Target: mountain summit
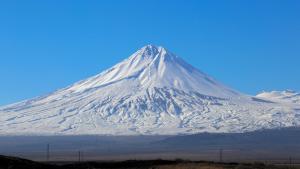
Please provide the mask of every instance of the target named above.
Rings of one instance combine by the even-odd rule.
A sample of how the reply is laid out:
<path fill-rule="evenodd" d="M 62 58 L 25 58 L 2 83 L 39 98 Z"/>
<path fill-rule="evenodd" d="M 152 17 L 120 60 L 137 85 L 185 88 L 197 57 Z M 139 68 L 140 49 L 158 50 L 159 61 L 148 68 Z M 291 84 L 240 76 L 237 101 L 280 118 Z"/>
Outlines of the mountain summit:
<path fill-rule="evenodd" d="M 248 96 L 227 87 L 190 65 L 174 54 L 162 47 L 157 47 L 153 45 L 147 45 L 136 52 L 128 58 L 109 69 L 97 75 L 45 96 L 6 106 L 0 108 L 0 135 L 17 135 L 32 134 L 36 135 L 47 134 L 98 134 L 113 135 L 162 134 L 187 134 L 203 132 L 244 132 L 268 128 L 296 126 L 300 125 L 300 111 L 299 104 L 287 104 L 266 99 Z"/>
<path fill-rule="evenodd" d="M 220 97 L 232 97 L 238 95 L 237 93 L 214 80 L 205 74 L 199 71 L 172 53 L 162 47 L 157 47 L 153 45 L 147 45 L 136 52 L 127 59 L 100 74 L 85 81 L 79 83 L 70 88 L 71 91 L 83 91 L 91 88 L 113 84 L 122 82 L 127 83 L 127 82 L 134 83 L 142 89 L 147 89 L 156 87 L 161 88 L 165 87 L 174 88 L 185 91 L 196 91 L 202 94 Z"/>

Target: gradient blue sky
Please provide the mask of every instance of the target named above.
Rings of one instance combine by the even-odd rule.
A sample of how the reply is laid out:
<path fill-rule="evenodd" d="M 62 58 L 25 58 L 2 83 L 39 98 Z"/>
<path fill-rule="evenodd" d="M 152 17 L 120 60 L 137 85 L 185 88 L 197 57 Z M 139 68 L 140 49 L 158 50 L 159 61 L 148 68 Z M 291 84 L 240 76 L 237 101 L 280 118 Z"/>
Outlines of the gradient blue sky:
<path fill-rule="evenodd" d="M 0 1 L 0 105 L 11 103 L 36 96 L 42 95 L 98 73 L 127 57 L 141 47 L 147 44 L 162 45 L 175 53 L 196 67 L 229 86 L 248 94 L 254 94 L 263 90 L 280 90 L 287 89 L 300 90 L 300 1 L 268 0 L 209 0 L 205 1 L 195 0 L 108 0 L 96 1 L 62 0 L 25 0 Z"/>

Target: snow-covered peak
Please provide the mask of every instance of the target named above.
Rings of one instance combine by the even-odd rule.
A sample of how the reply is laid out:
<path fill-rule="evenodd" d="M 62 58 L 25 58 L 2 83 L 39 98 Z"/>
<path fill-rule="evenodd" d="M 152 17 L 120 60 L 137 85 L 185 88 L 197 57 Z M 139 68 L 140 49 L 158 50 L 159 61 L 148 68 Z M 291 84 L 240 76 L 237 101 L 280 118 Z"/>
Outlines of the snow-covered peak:
<path fill-rule="evenodd" d="M 288 102 L 293 103 L 300 103 L 300 93 L 295 92 L 297 91 L 289 90 L 286 90 L 282 91 L 277 91 L 263 92 L 258 94 L 257 97 L 273 100 L 278 101 Z"/>
<path fill-rule="evenodd" d="M 153 45 L 149 44 L 151 45 L 147 45 L 143 47 L 142 47 L 140 51 L 141 51 L 141 53 L 140 57 L 152 57 L 152 58 L 156 56 L 160 51 L 161 50 L 165 48 L 154 46 L 156 45 Z"/>
<path fill-rule="evenodd" d="M 131 62 L 136 62 L 142 60 L 160 60 L 162 57 L 162 61 L 173 60 L 176 58 L 177 58 L 177 56 L 169 51 L 165 48 L 161 46 L 158 46 L 150 44 L 143 47 L 139 50 L 133 54 L 129 57 L 129 60 L 131 60 Z"/>
<path fill-rule="evenodd" d="M 121 135 L 144 134 L 189 134 L 201 132 L 243 132 L 269 128 L 300 126 L 300 104 L 289 104 L 273 101 L 269 102 L 263 99 L 246 96 L 223 85 L 195 68 L 164 48 L 151 45 L 147 45 L 139 50 L 123 61 L 97 75 L 45 96 L 2 107 L 0 107 L 0 135 L 49 134 L 90 134 Z M 290 91 L 281 92 L 272 92 L 271 95 L 297 98 L 297 94 Z"/>
<path fill-rule="evenodd" d="M 263 92 L 258 94 L 257 96 L 259 97 L 274 98 L 290 97 L 299 94 L 295 91 L 291 90 L 284 90 L 282 91 L 269 91 L 271 92 L 263 91 Z"/>
<path fill-rule="evenodd" d="M 92 88 L 98 88 L 102 86 L 106 86 L 111 84 L 123 82 L 128 82 L 136 84 L 137 87 L 144 90 L 157 87 L 160 88 L 166 87 L 170 88 L 174 88 L 185 91 L 196 91 L 202 94 L 207 95 L 225 98 L 229 98 L 238 95 L 236 92 L 223 85 L 192 66 L 163 47 L 159 47 L 152 45 L 147 45 L 139 50 L 123 61 L 109 69 L 93 77 L 75 84 L 68 89 L 68 91 L 77 92 L 83 92 Z"/>

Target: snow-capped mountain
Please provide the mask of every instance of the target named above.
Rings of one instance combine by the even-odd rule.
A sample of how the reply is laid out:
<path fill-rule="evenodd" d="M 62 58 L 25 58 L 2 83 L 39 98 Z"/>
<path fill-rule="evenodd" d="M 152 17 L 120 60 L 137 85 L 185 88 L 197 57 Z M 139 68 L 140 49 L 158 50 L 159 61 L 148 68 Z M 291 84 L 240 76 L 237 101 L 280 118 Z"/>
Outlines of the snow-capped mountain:
<path fill-rule="evenodd" d="M 257 97 L 248 96 L 227 87 L 198 70 L 164 48 L 149 45 L 142 48 L 125 60 L 105 71 L 97 75 L 45 96 L 6 106 L 0 108 L 0 135 L 41 134 L 103 134 L 107 135 L 168 134 L 189 134 L 203 132 L 243 132 L 269 128 L 300 126 L 300 106 L 296 104 L 287 104 L 283 102 L 275 102 Z"/>
<path fill-rule="evenodd" d="M 300 93 L 295 92 L 297 91 L 287 90 L 283 90 L 285 91 L 279 91 L 263 92 L 258 94 L 257 97 L 258 97 L 275 101 L 290 103 L 296 103 L 300 104 Z"/>

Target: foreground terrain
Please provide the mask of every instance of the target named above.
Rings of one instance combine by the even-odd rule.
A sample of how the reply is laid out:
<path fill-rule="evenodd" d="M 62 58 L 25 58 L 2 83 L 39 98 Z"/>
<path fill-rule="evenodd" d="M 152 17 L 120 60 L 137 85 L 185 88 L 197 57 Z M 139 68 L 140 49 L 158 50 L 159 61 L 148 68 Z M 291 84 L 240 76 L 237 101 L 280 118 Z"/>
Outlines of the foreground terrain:
<path fill-rule="evenodd" d="M 151 160 L 137 161 L 137 160 L 117 162 L 73 162 L 57 163 L 53 162 L 49 163 L 43 162 L 36 162 L 24 159 L 13 157 L 4 156 L 0 156 L 0 169 L 92 169 L 152 169 L 276 169 L 293 168 L 295 169 L 300 168 L 295 165 L 268 165 L 261 163 L 219 163 L 200 161 L 191 161 L 173 160 L 175 161 L 167 160 Z"/>
<path fill-rule="evenodd" d="M 112 160 L 123 161 L 133 159 L 143 160 L 154 159 L 187 159 L 195 161 L 201 160 L 210 161 L 219 161 L 220 150 L 222 150 L 223 161 L 229 162 L 233 161 L 252 162 L 258 161 L 272 163 L 287 163 L 291 157 L 293 162 L 300 163 L 300 128 L 290 128 L 286 129 L 267 130 L 245 133 L 237 133 L 233 134 L 227 133 L 220 134 L 204 133 L 193 135 L 169 136 L 84 136 L 6 136 L 0 137 L 0 154 L 10 156 L 15 156 L 38 161 L 46 161 L 47 145 L 49 145 L 49 159 L 52 161 L 76 161 L 80 150 L 83 160 L 90 161 L 100 160 L 107 161 Z"/>

